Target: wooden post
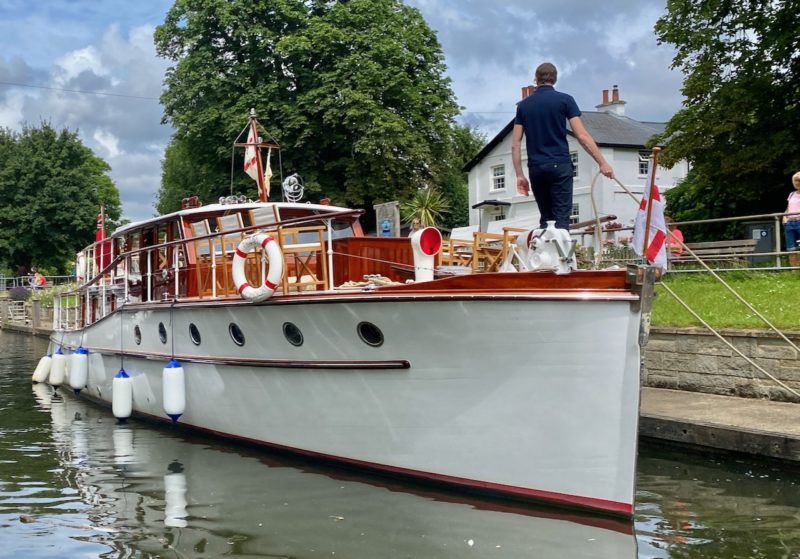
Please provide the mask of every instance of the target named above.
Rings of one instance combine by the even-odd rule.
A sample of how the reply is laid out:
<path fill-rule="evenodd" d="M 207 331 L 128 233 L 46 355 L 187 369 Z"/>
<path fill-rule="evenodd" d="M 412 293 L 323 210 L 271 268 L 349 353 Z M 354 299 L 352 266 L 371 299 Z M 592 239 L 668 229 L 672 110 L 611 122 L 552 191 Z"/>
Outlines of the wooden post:
<path fill-rule="evenodd" d="M 31 302 L 31 325 L 34 329 L 40 327 L 41 317 L 41 300 L 36 299 Z"/>

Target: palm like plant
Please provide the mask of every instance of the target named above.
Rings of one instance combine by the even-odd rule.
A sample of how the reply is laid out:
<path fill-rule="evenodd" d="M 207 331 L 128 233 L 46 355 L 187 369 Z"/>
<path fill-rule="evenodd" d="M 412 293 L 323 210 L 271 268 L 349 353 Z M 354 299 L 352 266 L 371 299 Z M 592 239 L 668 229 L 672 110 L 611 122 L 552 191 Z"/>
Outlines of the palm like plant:
<path fill-rule="evenodd" d="M 411 223 L 414 219 L 419 219 L 423 227 L 428 226 L 435 226 L 442 218 L 444 214 L 449 212 L 449 204 L 439 192 L 434 188 L 429 187 L 418 190 L 410 201 L 401 204 L 400 209 L 402 220 L 407 223 Z"/>

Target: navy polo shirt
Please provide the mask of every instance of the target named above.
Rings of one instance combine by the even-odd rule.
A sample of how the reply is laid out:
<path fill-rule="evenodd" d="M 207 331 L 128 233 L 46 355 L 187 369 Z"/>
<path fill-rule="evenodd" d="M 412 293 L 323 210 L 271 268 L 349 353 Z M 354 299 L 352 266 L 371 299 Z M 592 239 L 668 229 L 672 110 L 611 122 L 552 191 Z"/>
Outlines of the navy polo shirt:
<path fill-rule="evenodd" d="M 568 119 L 582 115 L 572 95 L 556 91 L 551 85 L 538 86 L 534 93 L 517 104 L 515 123 L 523 125 L 526 142 L 528 165 L 566 163 L 571 161 L 566 136 L 566 127 Z"/>

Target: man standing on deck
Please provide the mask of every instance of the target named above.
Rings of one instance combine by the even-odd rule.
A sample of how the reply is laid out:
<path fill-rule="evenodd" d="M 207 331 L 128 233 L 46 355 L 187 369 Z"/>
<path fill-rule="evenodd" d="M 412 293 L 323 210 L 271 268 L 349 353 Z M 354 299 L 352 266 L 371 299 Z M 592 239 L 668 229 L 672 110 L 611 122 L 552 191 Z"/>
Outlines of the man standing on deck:
<path fill-rule="evenodd" d="M 521 139 L 525 135 L 528 161 L 528 169 L 533 191 L 540 213 L 540 225 L 543 229 L 548 221 L 556 221 L 556 228 L 569 229 L 573 192 L 573 166 L 568 147 L 566 125 L 568 121 L 577 140 L 599 165 L 601 174 L 613 179 L 613 169 L 605 160 L 594 140 L 584 127 L 580 118 L 581 112 L 572 96 L 555 90 L 553 86 L 557 80 L 557 70 L 552 63 L 543 63 L 536 69 L 535 80 L 537 87 L 534 93 L 518 103 L 512 138 L 512 159 L 516 175 L 517 192 L 522 195 L 529 195 L 531 185 L 523 172 L 521 154 Z"/>

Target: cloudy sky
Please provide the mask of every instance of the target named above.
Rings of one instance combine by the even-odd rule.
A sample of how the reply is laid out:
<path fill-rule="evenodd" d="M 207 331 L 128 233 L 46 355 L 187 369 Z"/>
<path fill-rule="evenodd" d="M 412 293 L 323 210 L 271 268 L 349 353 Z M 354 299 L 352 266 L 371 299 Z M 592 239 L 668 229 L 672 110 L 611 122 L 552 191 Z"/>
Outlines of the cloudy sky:
<path fill-rule="evenodd" d="M 45 119 L 55 126 L 79 130 L 84 143 L 112 165 L 112 176 L 121 192 L 124 217 L 135 220 L 152 216 L 160 178 L 160 162 L 172 130 L 160 123 L 162 112 L 158 100 L 167 63 L 155 56 L 152 37 L 155 26 L 161 23 L 172 0 L 40 0 L 0 0 L 0 126 L 19 130 L 24 122 L 35 126 Z M 496 0 L 406 0 L 420 9 L 430 26 L 438 32 L 457 99 L 464 108 L 462 121 L 476 126 L 490 138 L 511 119 L 521 86 L 531 83 L 534 66 L 543 61 L 553 61 L 559 69 L 559 89 L 573 94 L 582 110 L 592 110 L 601 100 L 601 92 L 618 83 L 628 116 L 642 120 L 665 121 L 680 107 L 681 74 L 669 69 L 673 51 L 668 45 L 657 45 L 652 26 L 664 10 L 665 0 Z"/>

